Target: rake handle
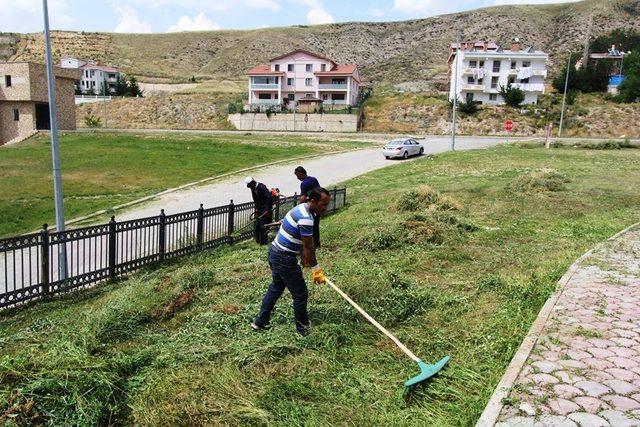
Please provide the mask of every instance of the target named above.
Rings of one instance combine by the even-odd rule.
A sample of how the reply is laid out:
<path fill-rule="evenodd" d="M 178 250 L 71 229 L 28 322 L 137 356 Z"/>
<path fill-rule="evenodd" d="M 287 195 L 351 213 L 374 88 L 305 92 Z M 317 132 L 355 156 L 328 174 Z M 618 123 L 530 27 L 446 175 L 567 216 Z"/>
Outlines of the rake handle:
<path fill-rule="evenodd" d="M 325 278 L 327 284 L 330 286 L 357 310 L 361 314 L 372 324 L 377 328 L 389 338 L 409 357 L 417 363 L 422 361 L 416 356 L 401 342 L 392 334 L 380 324 L 373 318 L 330 280 L 327 278 Z"/>

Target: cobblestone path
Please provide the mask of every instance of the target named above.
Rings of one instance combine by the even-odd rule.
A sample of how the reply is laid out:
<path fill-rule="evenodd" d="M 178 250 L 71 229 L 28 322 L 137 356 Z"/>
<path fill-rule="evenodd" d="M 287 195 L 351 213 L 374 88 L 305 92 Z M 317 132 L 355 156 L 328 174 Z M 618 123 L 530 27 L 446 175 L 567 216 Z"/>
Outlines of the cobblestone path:
<path fill-rule="evenodd" d="M 640 426 L 640 229 L 636 228 L 598 247 L 589 257 L 585 259 L 566 285 L 514 385 L 501 412 L 497 426 Z"/>

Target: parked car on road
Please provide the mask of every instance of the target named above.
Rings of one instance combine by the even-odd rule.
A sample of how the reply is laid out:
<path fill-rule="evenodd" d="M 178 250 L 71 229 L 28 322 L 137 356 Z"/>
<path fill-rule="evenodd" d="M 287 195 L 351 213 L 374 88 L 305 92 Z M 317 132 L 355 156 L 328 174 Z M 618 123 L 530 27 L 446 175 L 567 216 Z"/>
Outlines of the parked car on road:
<path fill-rule="evenodd" d="M 405 139 L 398 139 L 388 142 L 383 148 L 383 154 L 386 159 L 395 158 L 402 158 L 406 159 L 410 156 L 415 155 L 421 155 L 425 152 L 422 144 L 411 138 L 407 138 Z"/>

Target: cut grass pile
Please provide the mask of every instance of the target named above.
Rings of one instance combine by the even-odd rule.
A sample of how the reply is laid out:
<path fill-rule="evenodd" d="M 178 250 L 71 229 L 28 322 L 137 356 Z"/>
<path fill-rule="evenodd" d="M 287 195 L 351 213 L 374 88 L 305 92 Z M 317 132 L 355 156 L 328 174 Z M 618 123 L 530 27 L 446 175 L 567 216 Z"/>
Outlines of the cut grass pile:
<path fill-rule="evenodd" d="M 452 362 L 424 388 L 418 389 L 409 403 L 401 399 L 403 381 L 416 374 L 416 366 L 327 286 L 310 285 L 311 335 L 301 339 L 293 332 L 291 300 L 287 293 L 277 305 L 270 330 L 255 334 L 249 327 L 270 278 L 264 248 L 252 244 L 223 248 L 139 273 L 122 282 L 103 285 L 80 294 L 0 314 L 0 422 L 28 423 L 35 418 L 54 425 L 138 424 L 151 425 L 473 425 L 536 315 L 568 266 L 587 249 L 638 219 L 640 202 L 638 191 L 640 150 L 522 149 L 510 146 L 481 151 L 449 153 L 379 170 L 348 182 L 350 206 L 323 221 L 323 246 L 318 256 L 329 277 L 428 363 L 450 353 Z M 521 193 L 507 187 L 521 175 L 548 167 L 571 179 L 564 191 Z M 439 224 L 439 241 L 419 237 L 370 250 L 357 243 L 373 232 L 394 239 L 397 231 L 411 232 L 410 221 Z M 438 201 L 446 198 L 457 209 L 441 209 Z"/>
<path fill-rule="evenodd" d="M 517 192 L 528 193 L 566 191 L 566 184 L 571 180 L 562 174 L 550 169 L 542 169 L 542 170 L 526 173 L 519 176 L 513 182 L 508 185 L 510 189 Z"/>
<path fill-rule="evenodd" d="M 69 219 L 104 209 L 193 181 L 251 166 L 288 158 L 368 145 L 354 141 L 331 141 L 292 136 L 242 135 L 207 135 L 181 134 L 175 132 L 164 134 L 97 133 L 63 134 L 61 140 L 62 175 L 66 218 Z M 48 136 L 40 135 L 20 144 L 0 147 L 0 217 L 0 237 L 32 231 L 45 223 L 54 224 L 53 188 L 51 166 L 50 142 Z"/>

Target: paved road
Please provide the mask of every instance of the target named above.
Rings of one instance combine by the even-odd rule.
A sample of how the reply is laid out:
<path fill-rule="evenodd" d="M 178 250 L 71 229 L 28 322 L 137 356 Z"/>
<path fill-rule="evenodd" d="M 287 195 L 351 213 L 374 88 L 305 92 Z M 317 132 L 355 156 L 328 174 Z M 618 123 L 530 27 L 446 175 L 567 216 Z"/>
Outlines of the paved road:
<path fill-rule="evenodd" d="M 117 220 L 126 220 L 158 215 L 163 208 L 167 214 L 197 209 L 201 203 L 207 208 L 227 204 L 232 198 L 235 204 L 250 201 L 252 197 L 243 182 L 244 175 L 236 175 L 213 183 L 163 195 L 152 201 L 117 214 Z M 344 181 L 374 170 L 401 163 L 401 160 L 386 160 L 381 153 L 381 148 L 375 148 L 314 158 L 299 163 L 305 167 L 310 175 L 317 177 L 323 186 L 330 187 Z M 299 184 L 292 171 L 298 164 L 281 164 L 251 173 L 258 181 L 263 182 L 269 187 L 278 187 L 284 195 L 291 195 L 299 190 Z M 485 137 L 458 137 L 456 149 L 465 150 L 490 147 L 505 142 L 504 139 Z M 450 137 L 431 137 L 422 140 L 427 155 L 444 152 L 450 150 Z"/>

